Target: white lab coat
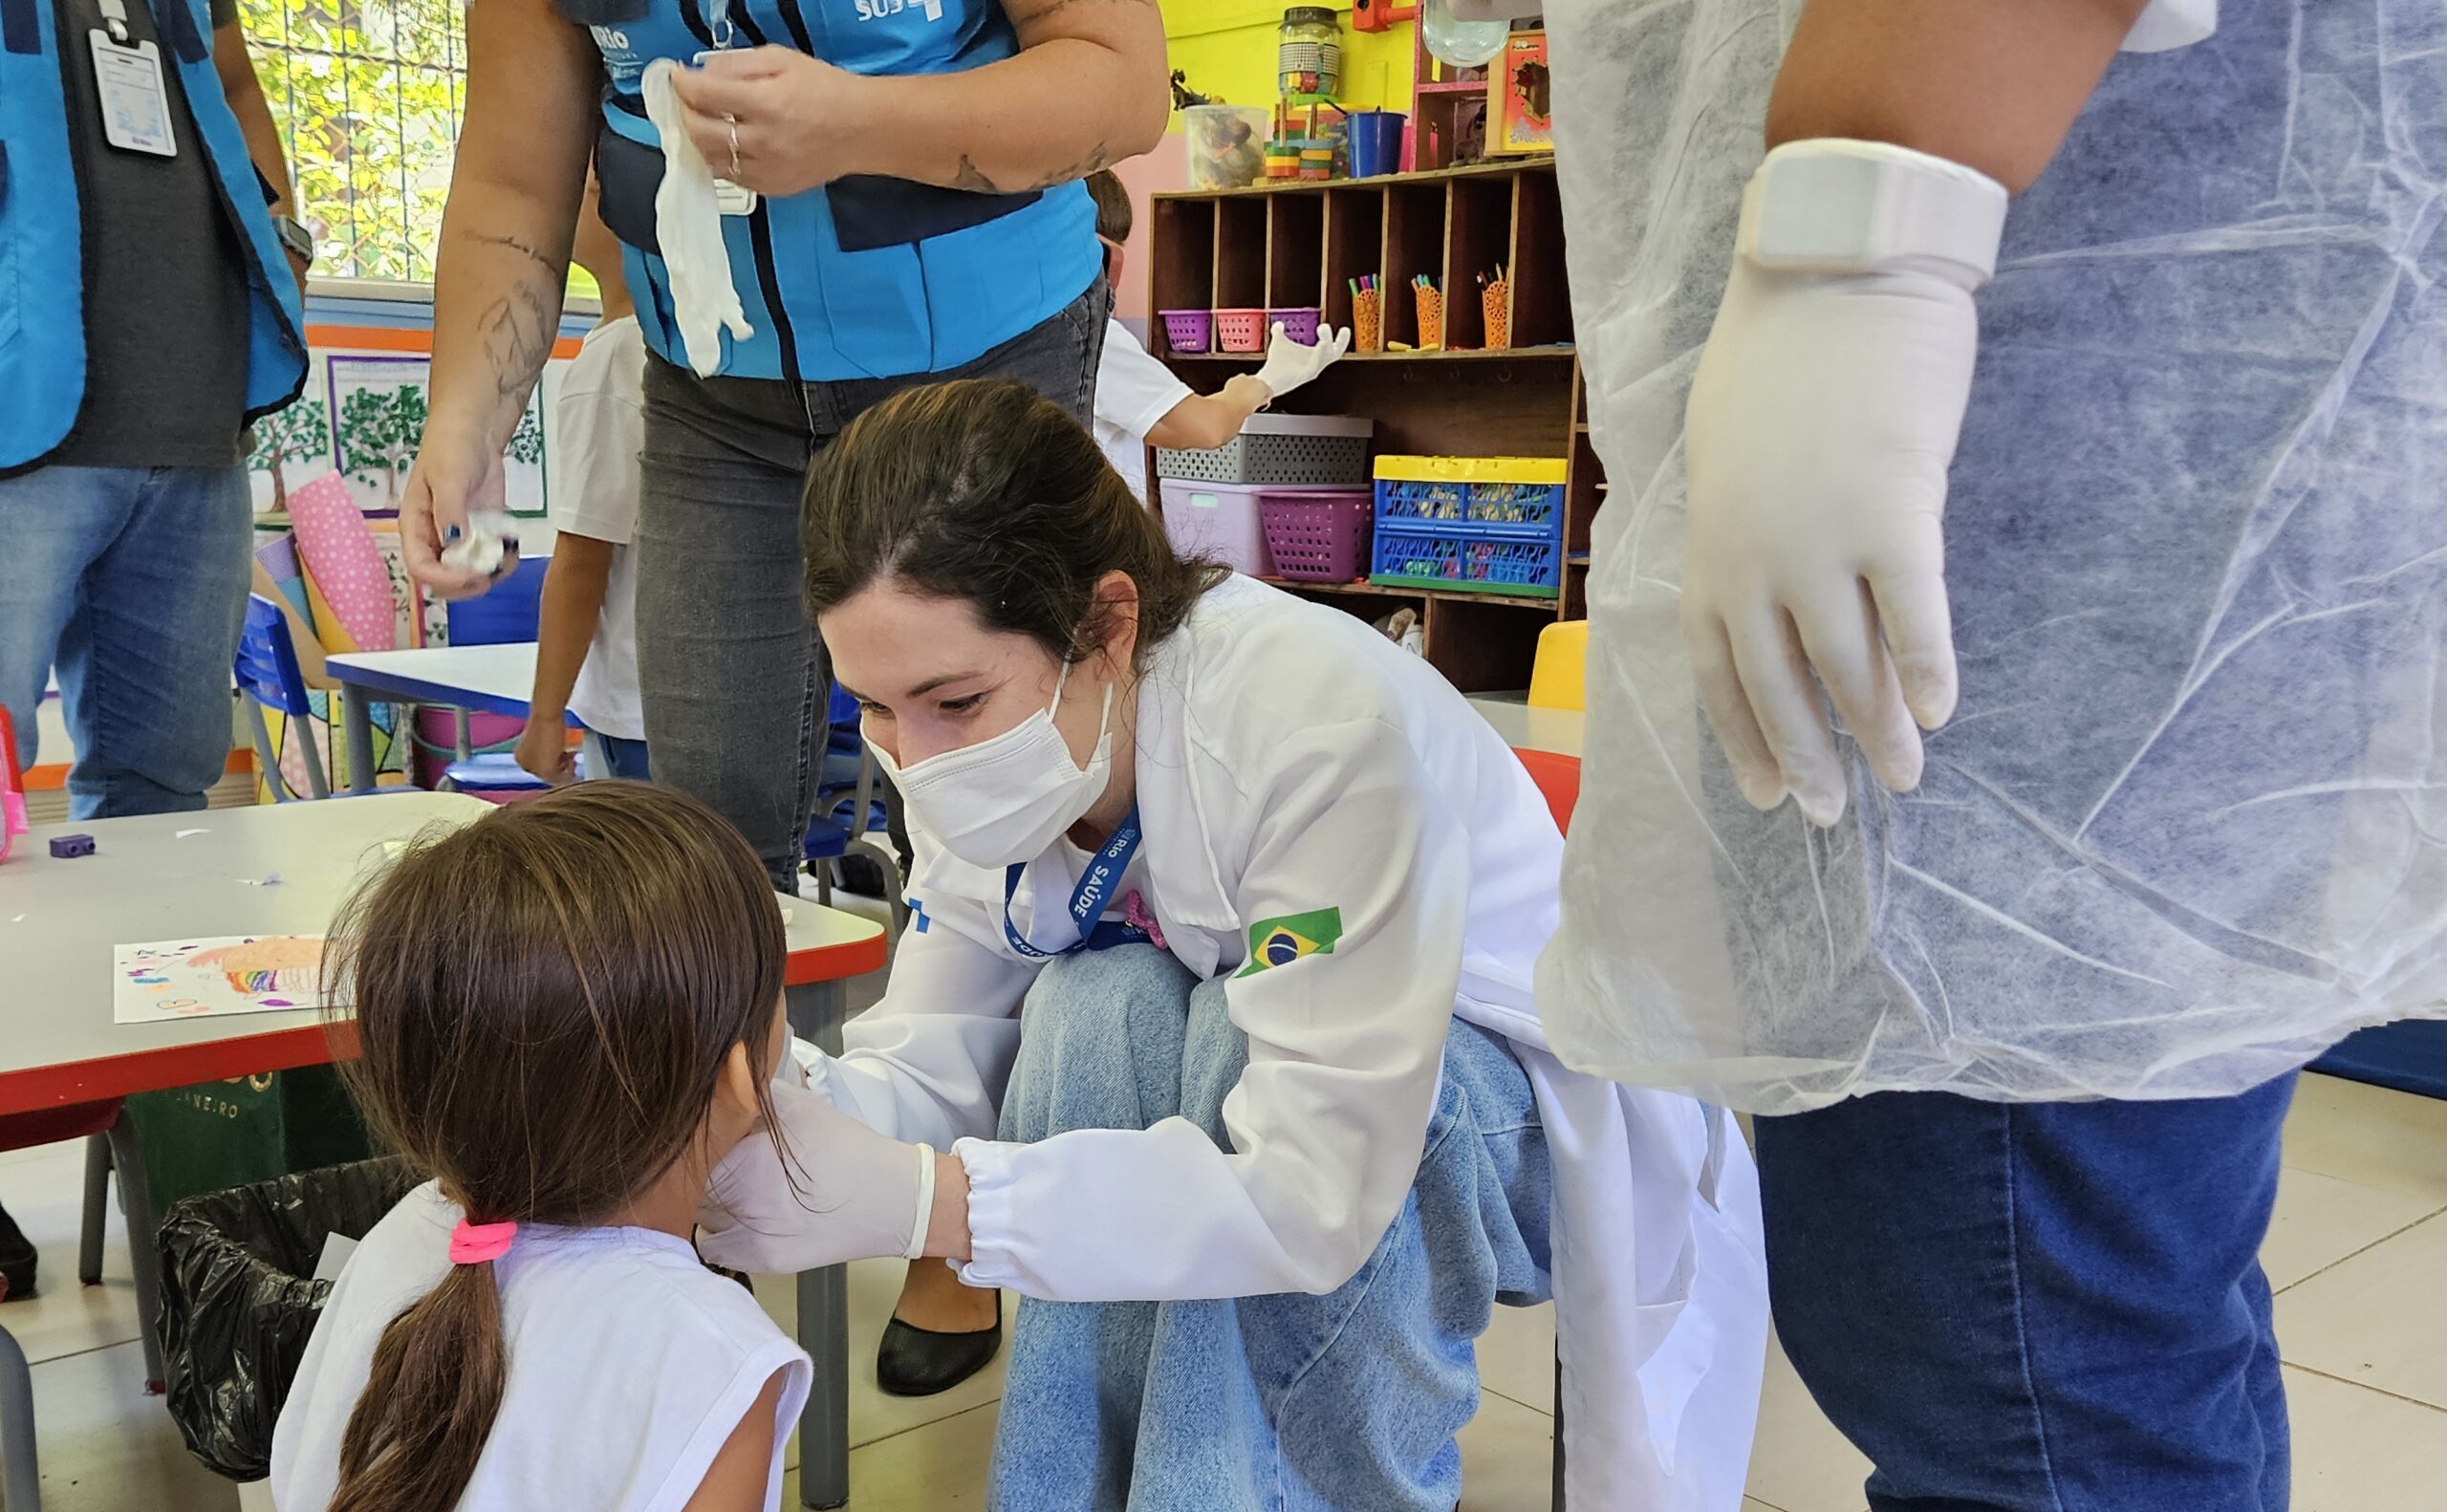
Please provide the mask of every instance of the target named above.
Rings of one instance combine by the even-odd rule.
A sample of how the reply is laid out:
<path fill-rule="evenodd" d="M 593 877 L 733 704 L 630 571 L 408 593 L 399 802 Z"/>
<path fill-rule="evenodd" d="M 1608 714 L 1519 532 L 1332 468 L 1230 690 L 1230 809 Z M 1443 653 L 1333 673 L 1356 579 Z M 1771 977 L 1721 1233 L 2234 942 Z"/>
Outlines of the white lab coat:
<path fill-rule="evenodd" d="M 1534 962 L 1556 925 L 1561 840 L 1544 802 L 1512 753 L 1444 679 L 1353 618 L 1238 577 L 1209 593 L 1184 627 L 1154 650 L 1139 690 L 1135 767 L 1143 841 L 1132 874 L 1173 953 L 1202 980 L 1228 974 L 1227 1012 L 1248 1039 L 1248 1066 L 1223 1107 L 1232 1154 L 1180 1117 L 1141 1131 L 1078 1131 L 1027 1145 L 992 1142 L 997 1104 L 1024 1025 L 1016 1012 L 1037 968 L 1005 942 L 1002 875 L 961 863 L 917 832 L 916 904 L 884 1001 L 846 1027 L 844 1053 L 811 1067 L 811 1086 L 886 1134 L 958 1149 L 971 1182 L 969 1283 L 1052 1300 L 1161 1300 L 1332 1290 L 1354 1274 L 1397 1215 L 1416 1175 L 1453 1015 L 1507 1038 L 1529 1073 L 1549 1142 L 1555 1185 L 1552 1258 L 1563 1354 L 1571 1505 L 1589 1512 L 1729 1512 L 1740 1503 L 1764 1357 L 1766 1309 L 1755 1176 L 1728 1115 L 1672 1093 L 1619 1087 L 1567 1070 L 1549 1054 L 1530 995 Z M 1040 949 L 1070 943 L 1071 864 L 1058 848 L 1025 875 L 1011 916 Z M 1341 918 L 1331 950 L 1243 976 L 1256 923 L 1332 908 Z"/>

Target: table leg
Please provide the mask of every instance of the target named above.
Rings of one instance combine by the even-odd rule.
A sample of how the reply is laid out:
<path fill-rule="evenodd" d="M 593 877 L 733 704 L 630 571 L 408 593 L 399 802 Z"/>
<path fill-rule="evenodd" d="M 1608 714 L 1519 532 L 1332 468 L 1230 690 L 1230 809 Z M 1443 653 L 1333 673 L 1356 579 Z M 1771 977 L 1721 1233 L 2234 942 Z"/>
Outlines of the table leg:
<path fill-rule="evenodd" d="M 147 1377 L 147 1394 L 159 1394 L 165 1389 L 165 1372 L 160 1332 L 161 1298 L 160 1220 L 150 1190 L 146 1168 L 133 1123 L 123 1111 L 109 1134 L 126 1220 L 140 1316 L 141 1340 Z"/>
<path fill-rule="evenodd" d="M 799 1469 L 801 1504 L 812 1508 L 837 1508 L 848 1502 L 848 1356 L 846 1267 L 834 1266 L 800 1274 L 796 1280 L 799 1341 L 813 1362 L 813 1382 L 800 1422 Z M 844 984 L 836 981 L 786 989 L 786 1011 L 793 1032 L 831 1053 L 839 1053 L 846 999 Z"/>
<path fill-rule="evenodd" d="M 29 1365 L 21 1348 L 5 1327 L 0 1327 L 0 1503 L 12 1512 L 39 1512 L 40 1500 L 32 1384 Z"/>
<path fill-rule="evenodd" d="M 102 1278 L 111 1165 L 110 1142 L 107 1134 L 88 1137 L 80 1239 L 79 1282 L 88 1286 L 100 1285 Z"/>
<path fill-rule="evenodd" d="M 354 793 L 368 791 L 374 785 L 373 735 L 370 709 L 371 698 L 365 689 L 343 683 L 336 693 L 343 706 L 346 750 L 349 764 L 347 791 Z"/>

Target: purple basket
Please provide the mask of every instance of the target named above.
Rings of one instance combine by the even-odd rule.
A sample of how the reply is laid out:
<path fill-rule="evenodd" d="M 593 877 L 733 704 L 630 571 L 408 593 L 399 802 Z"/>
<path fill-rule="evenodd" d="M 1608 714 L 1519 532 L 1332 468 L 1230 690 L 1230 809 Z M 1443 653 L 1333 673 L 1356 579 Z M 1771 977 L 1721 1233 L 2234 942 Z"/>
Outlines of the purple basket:
<path fill-rule="evenodd" d="M 1176 353 L 1202 354 L 1210 351 L 1213 335 L 1213 314 L 1210 309 L 1159 311 L 1170 349 Z"/>
<path fill-rule="evenodd" d="M 1281 323 L 1288 340 L 1305 345 L 1315 345 L 1318 339 L 1321 312 L 1318 307 L 1293 307 L 1268 310 L 1266 316 L 1269 333 L 1274 324 Z"/>
<path fill-rule="evenodd" d="M 1343 582 L 1365 577 L 1370 566 L 1369 546 L 1375 509 L 1371 489 L 1265 490 L 1260 496 L 1263 528 L 1276 574 L 1287 579 Z"/>

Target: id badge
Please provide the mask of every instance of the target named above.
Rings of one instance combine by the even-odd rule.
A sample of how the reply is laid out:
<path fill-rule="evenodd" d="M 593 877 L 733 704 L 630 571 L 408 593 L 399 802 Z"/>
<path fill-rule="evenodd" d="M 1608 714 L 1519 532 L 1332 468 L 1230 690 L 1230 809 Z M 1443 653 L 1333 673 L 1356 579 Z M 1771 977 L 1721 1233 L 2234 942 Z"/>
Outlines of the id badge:
<path fill-rule="evenodd" d="M 157 43 L 147 39 L 125 46 L 113 42 L 106 32 L 97 29 L 89 33 L 94 61 L 97 95 L 107 142 L 116 148 L 168 158 L 177 157 L 178 149 L 167 106 L 166 90 Z"/>

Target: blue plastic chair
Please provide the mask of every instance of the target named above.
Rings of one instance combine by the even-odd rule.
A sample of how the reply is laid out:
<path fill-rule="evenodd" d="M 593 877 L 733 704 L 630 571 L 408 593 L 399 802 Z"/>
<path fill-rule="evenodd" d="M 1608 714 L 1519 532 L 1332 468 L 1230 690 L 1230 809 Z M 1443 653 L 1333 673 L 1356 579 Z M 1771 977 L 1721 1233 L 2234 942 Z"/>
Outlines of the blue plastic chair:
<path fill-rule="evenodd" d="M 479 597 L 450 601 L 445 607 L 449 642 L 453 646 L 506 644 L 535 640 L 539 635 L 541 591 L 550 557 L 522 557 L 513 570 Z M 506 744 L 479 751 L 472 748 L 468 711 L 455 710 L 457 736 L 455 757 L 444 768 L 441 788 L 473 794 L 537 791 L 549 785 L 517 766 Z"/>
<path fill-rule="evenodd" d="M 292 723 L 316 718 L 285 617 L 277 605 L 260 594 L 249 594 L 232 672 L 249 716 L 259 767 L 276 802 L 295 801 L 302 796 L 290 791 L 282 775 L 279 755 L 264 715 L 267 708 L 283 713 Z M 316 743 L 301 730 L 299 743 L 308 776 L 311 799 L 330 797 L 327 775 Z"/>
<path fill-rule="evenodd" d="M 872 836 L 888 829 L 888 816 L 877 789 L 879 770 L 860 733 L 858 704 L 835 683 L 828 708 L 828 737 L 824 769 L 841 772 L 855 760 L 855 779 L 843 775 L 820 784 L 802 853 L 817 883 L 817 902 L 829 906 L 843 860 L 855 853 L 880 868 L 897 935 L 907 924 L 905 888 L 897 855 L 888 841 L 879 845 Z"/>

